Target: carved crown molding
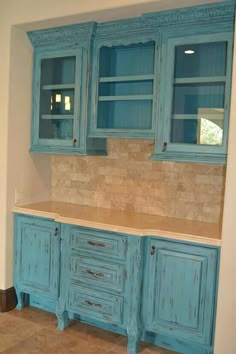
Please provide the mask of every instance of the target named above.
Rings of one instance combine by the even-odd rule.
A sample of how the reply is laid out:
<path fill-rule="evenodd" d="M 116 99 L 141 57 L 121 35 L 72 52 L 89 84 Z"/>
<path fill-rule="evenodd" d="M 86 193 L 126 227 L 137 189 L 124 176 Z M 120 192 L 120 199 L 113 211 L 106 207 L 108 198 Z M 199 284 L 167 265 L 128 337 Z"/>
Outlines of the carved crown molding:
<path fill-rule="evenodd" d="M 179 29 L 187 25 L 193 27 L 198 26 L 220 24 L 225 29 L 230 31 L 233 29 L 234 21 L 234 16 L 235 6 L 234 1 L 229 0 L 227 2 L 210 5 L 205 5 L 180 9 L 171 10 L 147 14 L 142 15 L 141 17 L 125 20 L 102 23 L 97 25 L 96 35 L 96 39 L 107 39 L 126 38 L 129 36 L 152 35 L 160 33 L 163 29 Z"/>
<path fill-rule="evenodd" d="M 225 2 L 208 5 L 204 5 L 180 9 L 177 9 L 146 14 L 136 18 L 100 23 L 91 22 L 87 23 L 34 31 L 27 33 L 34 48 L 47 47 L 61 47 L 65 46 L 78 45 L 83 41 L 89 41 L 94 35 L 97 40 L 127 41 L 130 38 L 145 36 L 153 37 L 166 30 L 176 31 L 185 29 L 204 26 L 215 25 L 215 31 L 220 26 L 219 31 L 233 31 L 235 11 L 235 4 L 234 0 L 229 0 Z"/>
<path fill-rule="evenodd" d="M 149 24 L 149 26 L 160 27 L 166 26 L 173 27 L 186 26 L 186 24 L 196 24 L 198 25 L 219 23 L 224 24 L 228 24 L 229 28 L 233 26 L 233 22 L 235 13 L 235 5 L 234 1 L 229 1 L 221 3 L 210 5 L 203 5 L 199 6 L 180 9 L 170 10 L 162 12 L 156 13 L 144 14 L 143 17 Z"/>
<path fill-rule="evenodd" d="M 96 22 L 88 22 L 88 23 L 52 28 L 44 30 L 31 31 L 27 33 L 30 40 L 34 48 L 47 47 L 52 47 L 59 44 L 60 46 L 67 45 L 74 45 L 78 44 L 82 41 L 86 41 L 90 40 L 93 35 L 96 26 Z"/>

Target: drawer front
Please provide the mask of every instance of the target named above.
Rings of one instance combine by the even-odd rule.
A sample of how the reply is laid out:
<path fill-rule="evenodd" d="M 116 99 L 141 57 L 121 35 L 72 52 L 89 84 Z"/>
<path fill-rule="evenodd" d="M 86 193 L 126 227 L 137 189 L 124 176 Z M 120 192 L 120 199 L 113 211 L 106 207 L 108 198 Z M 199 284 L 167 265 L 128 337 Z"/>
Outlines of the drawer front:
<path fill-rule="evenodd" d="M 84 251 L 95 254 L 109 257 L 122 260 L 125 260 L 126 248 L 126 237 L 122 235 L 118 234 L 111 234 L 104 232 L 89 230 L 85 230 L 76 228 L 72 228 L 70 235 L 70 246 L 72 250 L 79 251 Z"/>
<path fill-rule="evenodd" d="M 67 306 L 69 310 L 75 313 L 81 314 L 97 319 L 117 324 L 122 324 L 123 320 L 123 298 L 118 296 L 109 294 L 102 292 L 96 291 L 80 286 L 70 283 L 69 290 Z"/>
<path fill-rule="evenodd" d="M 122 293 L 124 289 L 125 277 L 125 269 L 124 265 L 114 264 L 86 257 L 75 255 L 71 255 L 70 264 L 71 279 L 81 282 L 93 287 L 99 287 L 118 292 Z"/>

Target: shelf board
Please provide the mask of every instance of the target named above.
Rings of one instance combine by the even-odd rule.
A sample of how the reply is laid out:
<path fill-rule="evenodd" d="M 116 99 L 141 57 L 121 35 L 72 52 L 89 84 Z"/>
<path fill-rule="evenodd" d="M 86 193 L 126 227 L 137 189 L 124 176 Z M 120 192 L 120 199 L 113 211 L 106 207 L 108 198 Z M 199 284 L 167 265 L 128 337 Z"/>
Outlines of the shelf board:
<path fill-rule="evenodd" d="M 226 76 L 215 76 L 210 77 L 196 77 L 178 78 L 174 79 L 174 84 L 192 84 L 217 83 L 222 83 L 226 82 Z"/>
<path fill-rule="evenodd" d="M 216 113 L 208 113 L 190 114 L 176 114 L 172 115 L 172 119 L 175 120 L 199 120 L 202 118 L 212 121 L 223 121 L 224 119 L 224 113 L 218 112 L 214 112 Z"/>
<path fill-rule="evenodd" d="M 69 115 L 55 114 L 49 115 L 43 114 L 45 115 L 41 115 L 41 119 L 45 119 L 54 120 L 54 119 L 58 120 L 58 119 L 62 120 L 69 119 L 73 120 L 74 119 L 74 115 Z"/>
<path fill-rule="evenodd" d="M 126 95 L 124 96 L 99 96 L 98 99 L 100 101 L 122 101 L 143 100 L 151 100 L 153 99 L 153 95 Z"/>
<path fill-rule="evenodd" d="M 43 85 L 42 88 L 44 90 L 52 90 L 67 89 L 74 89 L 75 87 L 75 85 L 73 84 L 58 84 L 54 85 Z"/>
<path fill-rule="evenodd" d="M 138 81 L 143 81 L 152 80 L 154 79 L 154 75 L 152 74 L 150 75 L 143 75 L 125 76 L 119 76 L 107 77 L 103 77 L 99 78 L 99 82 L 102 83 L 117 82 L 121 82 Z"/>

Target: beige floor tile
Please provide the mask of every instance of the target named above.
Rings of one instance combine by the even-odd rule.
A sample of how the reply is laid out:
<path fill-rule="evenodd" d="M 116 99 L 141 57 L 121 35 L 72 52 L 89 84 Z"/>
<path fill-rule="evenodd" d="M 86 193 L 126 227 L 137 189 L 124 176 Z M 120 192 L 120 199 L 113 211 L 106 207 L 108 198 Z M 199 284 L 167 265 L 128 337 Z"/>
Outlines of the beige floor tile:
<path fill-rule="evenodd" d="M 71 321 L 70 326 L 64 331 L 58 331 L 56 328 L 56 316 L 40 310 L 29 307 L 25 307 L 22 311 L 14 310 L 5 314 L 0 314 L 0 353 L 7 354 L 85 354 L 127 354 L 126 348 L 127 344 L 127 338 L 123 336 L 96 328 L 76 321 Z M 174 352 L 159 348 L 148 343 L 141 343 L 141 354 L 174 354 Z"/>
<path fill-rule="evenodd" d="M 0 314 L 0 352 L 2 352 L 8 348 L 12 347 L 13 346 L 21 340 L 23 340 L 27 338 L 33 334 L 41 330 L 42 328 L 40 325 L 21 319 L 11 316 L 7 314 Z"/>

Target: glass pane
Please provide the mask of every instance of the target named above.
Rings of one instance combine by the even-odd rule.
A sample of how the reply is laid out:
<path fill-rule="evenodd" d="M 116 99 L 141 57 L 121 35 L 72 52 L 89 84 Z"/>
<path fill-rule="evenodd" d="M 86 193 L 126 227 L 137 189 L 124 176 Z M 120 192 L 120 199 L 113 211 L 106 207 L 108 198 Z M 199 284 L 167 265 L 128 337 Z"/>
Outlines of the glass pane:
<path fill-rule="evenodd" d="M 41 89 L 40 104 L 40 116 L 45 114 L 47 115 L 51 114 L 55 115 L 73 115 L 74 113 L 74 89 L 52 89 L 54 90 L 46 89 Z"/>
<path fill-rule="evenodd" d="M 174 85 L 173 101 L 171 125 L 171 133 L 170 142 L 175 143 L 201 144 L 214 145 L 223 145 L 224 107 L 225 85 L 223 82 L 218 84 L 202 84 Z"/>
<path fill-rule="evenodd" d="M 63 57 L 46 59 L 42 59 L 41 64 L 41 86 L 46 85 L 67 84 L 71 84 L 75 83 L 75 66 L 76 58 L 72 56 L 73 57 Z"/>
<path fill-rule="evenodd" d="M 226 71 L 227 42 L 218 42 L 214 43 L 210 43 L 192 44 L 177 46 L 175 50 L 175 65 L 174 78 L 201 77 L 224 76 L 226 73 Z"/>
<path fill-rule="evenodd" d="M 42 139 L 72 139 L 73 137 L 73 119 L 50 119 L 44 116 L 45 118 L 40 118 L 39 137 Z"/>

